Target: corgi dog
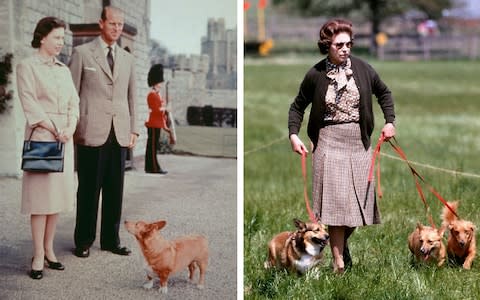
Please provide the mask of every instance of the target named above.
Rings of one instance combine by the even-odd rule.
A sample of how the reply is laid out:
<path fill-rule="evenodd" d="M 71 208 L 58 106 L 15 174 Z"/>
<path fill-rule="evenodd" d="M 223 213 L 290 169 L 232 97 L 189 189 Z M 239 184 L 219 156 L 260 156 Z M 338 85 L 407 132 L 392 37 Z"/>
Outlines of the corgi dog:
<path fill-rule="evenodd" d="M 274 236 L 268 245 L 268 259 L 264 265 L 267 269 L 275 266 L 288 269 L 295 271 L 299 274 L 303 274 L 308 270 L 315 266 L 320 262 L 323 255 L 322 251 L 328 243 L 329 237 L 324 225 L 320 223 L 306 223 L 297 219 L 293 219 L 297 230 L 293 232 L 285 231 Z"/>
<path fill-rule="evenodd" d="M 443 235 L 445 231 L 445 226 L 438 229 L 418 223 L 416 229 L 409 235 L 408 240 L 408 245 L 414 259 L 418 263 L 422 262 L 431 263 L 436 263 L 438 267 L 444 264 L 446 257 L 446 250 L 445 246 L 443 242 Z"/>
<path fill-rule="evenodd" d="M 125 226 L 128 232 L 135 236 L 142 252 L 148 267 L 153 272 L 147 272 L 147 278 L 149 281 L 143 287 L 152 289 L 157 279 L 160 283 L 159 292 L 166 294 L 168 290 L 167 283 L 170 275 L 184 269 L 188 268 L 190 281 L 194 281 L 193 280 L 195 270 L 198 266 L 200 275 L 197 287 L 200 289 L 204 288 L 205 275 L 208 263 L 209 252 L 207 239 L 203 236 L 197 235 L 192 235 L 180 237 L 173 240 L 167 240 L 160 235 L 160 230 L 166 225 L 166 221 L 162 220 L 154 223 L 147 223 L 143 221 L 133 222 L 129 221 L 125 221 Z"/>
<path fill-rule="evenodd" d="M 457 217 L 448 207 L 444 207 L 441 215 L 443 222 L 441 223 L 449 229 L 449 234 L 447 244 L 447 252 L 449 260 L 462 265 L 464 269 L 470 269 L 476 254 L 476 240 L 475 236 L 476 226 L 470 221 L 459 219 Z M 453 202 L 448 202 L 449 206 L 456 212 L 458 207 L 458 201 Z"/>

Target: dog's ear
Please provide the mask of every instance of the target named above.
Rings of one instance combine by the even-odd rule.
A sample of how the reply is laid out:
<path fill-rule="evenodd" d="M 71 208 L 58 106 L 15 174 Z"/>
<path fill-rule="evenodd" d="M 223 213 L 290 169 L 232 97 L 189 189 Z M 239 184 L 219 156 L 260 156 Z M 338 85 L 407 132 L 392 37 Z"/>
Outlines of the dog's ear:
<path fill-rule="evenodd" d="M 452 209 L 456 211 L 458 208 L 459 204 L 459 200 L 455 200 L 457 201 L 449 202 L 448 203 Z"/>
<path fill-rule="evenodd" d="M 300 230 L 302 230 L 306 229 L 306 224 L 302 221 L 296 218 L 293 221 L 295 226 Z"/>
<path fill-rule="evenodd" d="M 163 229 L 161 228 L 165 227 L 166 223 L 166 221 L 162 220 L 160 221 L 159 221 L 155 223 L 154 224 L 157 229 L 158 230 Z"/>
<path fill-rule="evenodd" d="M 439 229 L 437 229 L 438 232 L 441 237 L 443 237 L 446 230 L 446 226 L 442 225 Z"/>
<path fill-rule="evenodd" d="M 417 224 L 416 228 L 420 231 L 423 229 L 423 225 L 419 222 L 417 222 Z"/>

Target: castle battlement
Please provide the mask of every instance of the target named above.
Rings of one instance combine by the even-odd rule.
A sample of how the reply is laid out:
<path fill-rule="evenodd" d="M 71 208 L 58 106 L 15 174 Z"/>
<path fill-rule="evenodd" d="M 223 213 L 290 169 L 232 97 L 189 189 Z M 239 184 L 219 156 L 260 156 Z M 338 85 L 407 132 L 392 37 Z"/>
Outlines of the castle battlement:
<path fill-rule="evenodd" d="M 217 108 L 225 108 L 236 109 L 237 58 L 236 53 L 236 30 L 225 29 L 225 22 L 223 18 L 217 20 L 213 19 L 208 20 L 206 36 L 201 38 L 201 55 L 187 55 L 183 54 L 171 55 L 165 54 L 152 59 L 152 63 L 160 63 L 164 65 L 164 71 L 165 87 L 162 91 L 165 97 L 168 88 L 169 107 L 174 114 L 177 125 L 188 125 L 187 118 L 188 107 L 197 106 L 195 107 L 211 106 Z"/>
<path fill-rule="evenodd" d="M 208 73 L 209 67 L 209 56 L 204 54 L 200 55 L 184 55 L 186 54 L 170 55 L 167 54 L 161 57 L 157 57 L 154 62 L 163 64 L 164 68 L 179 71 L 189 71 L 193 73 Z"/>

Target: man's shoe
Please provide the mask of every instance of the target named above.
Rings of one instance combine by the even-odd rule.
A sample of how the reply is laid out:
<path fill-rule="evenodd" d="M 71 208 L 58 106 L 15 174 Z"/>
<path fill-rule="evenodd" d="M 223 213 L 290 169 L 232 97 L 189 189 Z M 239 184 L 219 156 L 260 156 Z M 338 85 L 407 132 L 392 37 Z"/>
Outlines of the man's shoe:
<path fill-rule="evenodd" d="M 127 256 L 131 254 L 131 250 L 130 250 L 126 247 L 114 246 L 116 247 L 101 247 L 101 250 L 105 251 L 109 251 L 115 254 L 120 255 Z"/>
<path fill-rule="evenodd" d="M 168 172 L 164 170 L 150 171 L 146 171 L 148 170 L 144 171 L 147 173 L 154 174 L 160 174 L 164 175 L 168 173 Z"/>
<path fill-rule="evenodd" d="M 85 258 L 89 256 L 89 248 L 83 248 L 77 247 L 74 252 L 75 256 Z"/>

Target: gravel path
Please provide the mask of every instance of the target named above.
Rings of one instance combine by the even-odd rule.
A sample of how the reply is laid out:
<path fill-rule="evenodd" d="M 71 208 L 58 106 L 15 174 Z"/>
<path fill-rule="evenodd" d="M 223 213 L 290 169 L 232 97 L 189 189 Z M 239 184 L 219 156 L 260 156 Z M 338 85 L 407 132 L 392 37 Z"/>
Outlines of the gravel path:
<path fill-rule="evenodd" d="M 166 175 L 152 175 L 143 173 L 143 162 L 139 161 L 135 163 L 136 169 L 126 172 L 124 199 L 123 219 L 154 221 L 163 219 L 168 222 L 163 231 L 164 236 L 169 239 L 182 235 L 196 233 L 205 235 L 209 239 L 210 261 L 206 276 L 206 285 L 204 290 L 199 290 L 187 281 L 187 271 L 173 275 L 170 279 L 167 297 L 154 290 L 144 290 L 142 286 L 144 275 L 140 251 L 134 238 L 122 226 L 120 233 L 122 244 L 130 248 L 133 253 L 128 257 L 123 257 L 99 250 L 98 237 L 91 249 L 89 257 L 84 259 L 75 257 L 72 253 L 75 218 L 74 212 L 62 213 L 58 225 L 55 246 L 57 256 L 66 266 L 66 270 L 62 272 L 44 268 L 44 279 L 37 281 L 28 278 L 32 250 L 29 217 L 20 214 L 21 179 L 0 177 L 0 222 L 1 226 L 0 241 L 0 299 L 237 299 L 237 281 L 236 180 L 237 160 L 173 155 L 160 155 L 161 166 L 170 172 Z"/>

